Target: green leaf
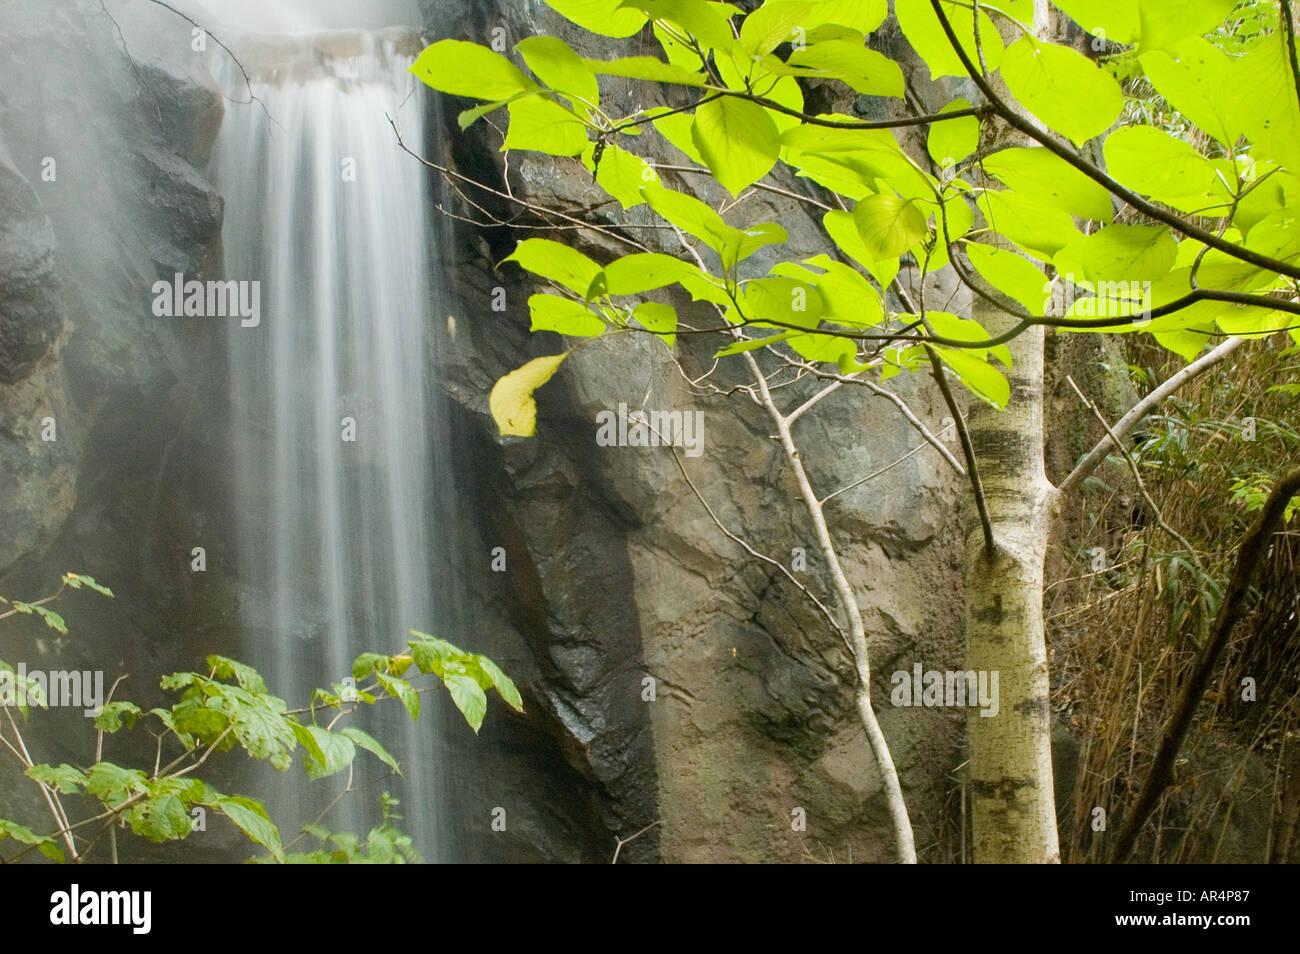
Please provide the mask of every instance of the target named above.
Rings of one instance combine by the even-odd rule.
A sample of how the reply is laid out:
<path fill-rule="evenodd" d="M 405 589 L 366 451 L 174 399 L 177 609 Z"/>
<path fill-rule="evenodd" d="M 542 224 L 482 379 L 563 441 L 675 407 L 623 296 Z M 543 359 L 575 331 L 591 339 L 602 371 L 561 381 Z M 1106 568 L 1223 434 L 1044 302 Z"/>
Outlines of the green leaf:
<path fill-rule="evenodd" d="M 873 257 L 859 232 L 852 213 L 835 210 L 827 213 L 823 216 L 823 226 L 838 248 L 869 271 L 883 288 L 892 282 L 898 271 L 898 258 L 889 259 L 878 263 Z"/>
<path fill-rule="evenodd" d="M 370 652 L 366 652 L 357 657 L 352 666 L 351 672 L 354 678 L 359 680 L 377 670 L 386 671 L 389 659 L 388 655 Z"/>
<path fill-rule="evenodd" d="M 692 196 L 656 185 L 644 187 L 643 193 L 651 207 L 660 215 L 683 231 L 700 239 L 722 257 L 729 247 L 738 248 L 741 238 L 740 231 L 726 224 L 714 210 Z"/>
<path fill-rule="evenodd" d="M 515 100 L 508 105 L 510 123 L 501 151 L 516 150 L 530 150 L 558 156 L 577 156 L 587 148 L 589 141 L 585 124 L 568 109 L 551 100 L 539 97 L 528 97 Z"/>
<path fill-rule="evenodd" d="M 930 200 L 921 204 L 922 213 L 927 215 L 927 222 L 933 221 L 931 229 L 934 233 L 933 245 L 928 245 L 926 240 L 913 247 L 912 253 L 918 262 L 928 262 L 928 268 L 931 272 L 944 267 L 948 264 L 948 244 L 960 241 L 971 229 L 974 223 L 974 215 L 964 195 L 948 193 L 942 205 L 936 208 L 935 203 Z"/>
<path fill-rule="evenodd" d="M 595 145 L 593 142 L 583 154 L 583 163 L 590 170 L 594 169 L 597 184 L 618 201 L 623 210 L 645 203 L 641 190 L 644 186 L 660 182 L 657 172 L 645 160 L 615 145 L 606 145 L 600 155 L 599 163 L 595 164 Z"/>
<path fill-rule="evenodd" d="M 92 577 L 67 571 L 62 577 L 68 586 L 75 589 L 85 586 L 105 596 L 113 598 L 114 594 L 109 588 L 99 583 Z"/>
<path fill-rule="evenodd" d="M 1102 37 L 1114 43 L 1131 44 L 1136 40 L 1140 32 L 1139 13 L 1139 3 L 1134 0 L 1054 0 L 1056 5 L 1093 36 Z"/>
<path fill-rule="evenodd" d="M 634 79 L 693 87 L 702 87 L 707 85 L 704 77 L 700 74 L 650 56 L 632 56 L 609 61 L 584 58 L 583 64 L 596 75 L 611 75 Z"/>
<path fill-rule="evenodd" d="M 1106 138 L 1103 150 L 1109 173 L 1125 185 L 1155 199 L 1180 208 L 1201 208 L 1215 201 L 1209 197 L 1215 193 L 1224 204 L 1232 200 L 1215 172 L 1215 166 L 1185 142 L 1160 129 L 1147 126 L 1131 126 L 1119 129 Z"/>
<path fill-rule="evenodd" d="M 979 121 L 974 115 L 930 123 L 927 139 L 927 150 L 930 156 L 941 169 L 953 166 L 974 152 L 978 145 L 979 135 Z M 970 108 L 970 101 L 960 98 L 951 101 L 941 109 L 940 114 Z"/>
<path fill-rule="evenodd" d="M 127 701 L 114 701 L 106 704 L 95 718 L 94 723 L 96 729 L 111 733 L 115 733 L 121 729 L 124 723 L 129 728 L 133 727 L 136 721 L 143 713 L 139 706 Z"/>
<path fill-rule="evenodd" d="M 1141 28 L 1138 49 L 1142 52 L 1169 47 L 1188 37 L 1202 35 L 1219 26 L 1232 11 L 1237 0 L 1142 0 L 1139 10 Z"/>
<path fill-rule="evenodd" d="M 59 614 L 40 605 L 18 601 L 13 601 L 11 605 L 18 613 L 26 615 L 39 615 L 47 626 L 55 630 L 61 634 L 66 635 L 67 631 L 66 623 Z"/>
<path fill-rule="evenodd" d="M 892 194 L 877 194 L 865 198 L 856 204 L 853 214 L 855 223 L 868 255 L 873 259 L 895 259 L 929 234 L 925 215 L 915 201 Z"/>
<path fill-rule="evenodd" d="M 693 162 L 700 166 L 707 166 L 706 162 L 696 146 L 693 138 L 694 118 L 688 113 L 673 113 L 653 120 L 654 127 L 668 142 Z"/>
<path fill-rule="evenodd" d="M 676 24 L 696 39 L 706 49 L 726 49 L 735 45 L 725 10 L 720 5 L 716 7 L 701 0 L 623 0 L 622 6 L 642 10 L 655 20 L 664 19 Z"/>
<path fill-rule="evenodd" d="M 582 303 L 546 294 L 535 294 L 528 299 L 532 331 L 551 331 L 570 336 L 593 337 L 602 334 L 606 329 L 605 324 Z"/>
<path fill-rule="evenodd" d="M 595 106 L 599 100 L 599 85 L 595 75 L 572 48 L 561 39 L 549 36 L 530 36 L 519 42 L 515 47 L 534 74 L 550 88 L 571 98 Z"/>
<path fill-rule="evenodd" d="M 675 332 L 677 325 L 677 312 L 671 305 L 657 303 L 643 303 L 636 306 L 633 312 L 633 318 L 645 329 L 659 334 L 669 348 L 675 347 Z"/>
<path fill-rule="evenodd" d="M 632 36 L 644 26 L 647 18 L 641 11 L 622 7 L 622 0 L 545 0 L 546 4 L 572 22 L 592 32 L 608 37 L 620 38 Z"/>
<path fill-rule="evenodd" d="M 715 353 L 714 358 L 719 358 L 754 350 L 779 342 L 788 340 L 803 333 L 795 331 L 789 331 L 778 334 L 749 340 L 740 340 L 720 349 Z"/>
<path fill-rule="evenodd" d="M 1237 61 L 1202 38 L 1184 40 L 1169 51 L 1151 51 L 1139 57 L 1142 70 L 1160 95 L 1175 109 L 1225 146 L 1233 146 L 1243 131 L 1232 88 Z"/>
<path fill-rule="evenodd" d="M 659 253 L 633 253 L 610 262 L 605 268 L 608 295 L 633 295 L 660 288 L 679 282 L 684 278 L 700 278 L 705 274 L 695 265 L 672 256 Z"/>
<path fill-rule="evenodd" d="M 381 744 L 368 734 L 358 728 L 349 726 L 341 729 L 339 734 L 348 739 L 358 747 L 363 749 L 374 755 L 387 765 L 399 776 L 403 775 L 397 762 Z"/>
<path fill-rule="evenodd" d="M 734 196 L 768 173 L 775 163 L 780 151 L 780 135 L 774 123 L 763 108 L 747 100 L 725 97 L 702 104 L 696 111 L 692 134 L 697 149 L 716 178 Z"/>
<path fill-rule="evenodd" d="M 39 835 L 29 828 L 16 822 L 5 819 L 0 819 L 0 838 L 11 838 L 22 844 L 33 845 L 45 856 L 59 863 L 64 863 L 64 854 L 53 839 L 47 836 Z"/>
<path fill-rule="evenodd" d="M 806 28 L 806 23 L 816 4 L 809 2 L 788 2 L 784 0 L 770 0 L 744 18 L 740 31 L 740 43 L 751 57 L 758 58 L 770 52 L 781 44 L 790 42 L 795 36 L 795 27 Z"/>
<path fill-rule="evenodd" d="M 1040 120 L 1078 145 L 1108 129 L 1118 117 L 1123 107 L 1123 93 L 1114 78 L 1085 57 L 1070 48 L 1040 41 L 1026 34 L 1007 48 L 1001 67 L 1002 76 L 1013 95 Z"/>
<path fill-rule="evenodd" d="M 860 34 L 872 33 L 881 25 L 888 13 L 887 0 L 818 0 L 803 24 L 811 33 L 815 28 L 830 24 L 840 25 Z"/>
<path fill-rule="evenodd" d="M 415 688 L 405 679 L 388 675 L 381 672 L 376 672 L 376 677 L 382 687 L 391 696 L 399 700 L 412 720 L 417 722 L 421 705 L 419 695 Z"/>
<path fill-rule="evenodd" d="M 894 9 L 898 23 L 909 43 L 928 66 L 933 80 L 948 75 L 965 78 L 968 74 L 936 16 L 930 0 L 895 0 Z M 957 0 L 945 0 L 941 7 L 972 64 L 979 65 L 971 7 Z M 979 16 L 979 38 L 988 71 L 996 70 L 1002 61 L 1003 45 L 997 30 L 987 13 L 981 10 Z"/>
<path fill-rule="evenodd" d="M 897 63 L 880 53 L 852 40 L 826 40 L 792 52 L 787 65 L 801 67 L 801 72 L 829 79 L 839 79 L 859 94 L 902 98 L 904 94 L 904 80 L 902 71 Z"/>
<path fill-rule="evenodd" d="M 277 861 L 284 862 L 284 855 L 279 832 L 268 816 L 264 807 L 254 799 L 238 796 L 223 796 L 217 800 L 216 807 L 254 842 L 268 849 Z"/>
<path fill-rule="evenodd" d="M 502 436 L 532 437 L 536 428 L 536 404 L 533 396 L 536 389 L 545 384 L 556 372 L 567 356 L 566 353 L 535 358 L 499 379 L 494 386 L 489 397 L 489 408 Z"/>
<path fill-rule="evenodd" d="M 1260 42 L 1234 65 L 1231 89 L 1231 109 L 1240 120 L 1244 133 L 1252 142 L 1251 156 L 1258 163 L 1271 160 L 1293 171 L 1300 171 L 1300 109 L 1293 72 L 1295 68 L 1283 31 L 1279 30 Z"/>
<path fill-rule="evenodd" d="M 56 767 L 42 764 L 34 765 L 25 770 L 25 774 L 34 780 L 42 783 L 62 794 L 72 794 L 77 793 L 86 786 L 88 780 L 84 773 L 65 762 Z"/>
<path fill-rule="evenodd" d="M 238 661 L 219 655 L 209 655 L 205 661 L 208 667 L 212 670 L 215 677 L 221 679 L 229 679 L 234 678 L 241 687 L 253 693 L 267 693 L 267 687 L 263 678 L 255 669 Z"/>
<path fill-rule="evenodd" d="M 883 308 L 879 293 L 862 275 L 850 266 L 824 255 L 820 255 L 805 261 L 811 265 L 824 270 L 822 274 L 811 279 L 820 294 L 824 304 L 823 318 L 851 327 L 871 327 L 879 324 L 884 318 Z"/>
<path fill-rule="evenodd" d="M 146 776 L 142 771 L 123 768 L 114 764 L 105 762 L 96 762 L 86 774 L 86 790 L 111 807 L 116 807 L 133 794 L 146 790 L 145 786 Z"/>
<path fill-rule="evenodd" d="M 126 819 L 133 832 L 155 843 L 186 838 L 193 830 L 192 820 L 180 798 L 172 794 L 164 794 L 135 803 L 127 812 Z"/>
<path fill-rule="evenodd" d="M 519 712 L 523 711 L 522 699 L 513 681 L 488 657 L 480 655 L 474 657 L 480 668 L 489 678 L 492 686 L 496 688 L 503 701 Z"/>
<path fill-rule="evenodd" d="M 481 45 L 454 39 L 445 39 L 433 44 L 421 52 L 409 70 L 413 74 L 423 82 L 441 92 L 491 101 L 505 100 L 522 91 L 530 91 L 539 88 L 505 57 Z"/>
<path fill-rule="evenodd" d="M 788 234 L 784 228 L 776 223 L 763 223 L 739 230 L 739 238 L 734 248 L 727 248 L 728 255 L 734 254 L 734 261 L 743 261 L 759 249 L 769 244 L 784 244 L 788 239 Z M 731 263 L 724 255 L 724 262 Z"/>
<path fill-rule="evenodd" d="M 347 768 L 352 762 L 355 756 L 355 747 L 352 740 L 344 734 L 336 733 L 315 725 L 308 725 L 301 728 L 315 741 L 315 746 L 309 746 L 304 743 L 304 767 L 309 778 L 314 780 L 334 774 Z M 295 726 L 294 733 L 301 738 L 305 738 Z"/>
<path fill-rule="evenodd" d="M 430 635 L 412 630 L 411 634 L 417 636 L 417 640 L 409 642 L 416 665 L 421 672 L 442 675 L 450 664 L 472 659 L 472 655 L 447 641 Z"/>
<path fill-rule="evenodd" d="M 823 301 L 815 286 L 784 277 L 775 277 L 749 281 L 744 284 L 739 299 L 743 314 L 747 320 L 760 326 L 792 327 L 810 330 L 817 328 L 822 314 Z"/>
<path fill-rule="evenodd" d="M 1073 274 L 1093 282 L 1108 281 L 1155 281 L 1167 275 L 1175 262 L 1177 243 L 1167 226 L 1113 225 L 1092 234 L 1079 236 L 1057 254 L 1054 260 L 1058 272 Z"/>
<path fill-rule="evenodd" d="M 797 334 L 790 337 L 787 342 L 793 350 L 808 361 L 838 364 L 843 360 L 856 355 L 856 345 L 854 341 L 845 337 L 823 334 Z"/>
<path fill-rule="evenodd" d="M 988 190 L 979 195 L 978 203 L 990 228 L 1003 235 L 1036 258 L 1049 258 L 1075 238 L 1078 233 L 1069 214 L 1040 202 L 1019 192 Z"/>
<path fill-rule="evenodd" d="M 505 100 L 487 103 L 460 112 L 457 116 L 458 127 L 463 131 L 467 129 L 481 118 L 503 107 L 507 106 L 520 97 L 538 95 L 538 93 L 531 92 L 521 92 Z"/>
<path fill-rule="evenodd" d="M 1010 387 L 1004 374 L 986 360 L 961 349 L 952 349 L 935 345 L 934 349 L 942 361 L 958 374 L 967 388 L 977 395 L 996 407 L 1005 407 L 1010 397 Z"/>
<path fill-rule="evenodd" d="M 926 311 L 926 321 L 935 336 L 951 340 L 974 343 L 988 340 L 989 336 L 982 326 L 976 321 L 947 312 L 935 311 Z M 1003 344 L 990 347 L 979 346 L 960 349 L 965 354 L 983 359 L 990 355 L 999 359 L 1005 367 L 1011 367 L 1012 357 L 1007 346 Z M 910 322 L 915 316 L 908 315 L 903 319 Z"/>
<path fill-rule="evenodd" d="M 514 252 L 501 262 L 515 262 L 528 271 L 553 281 L 584 297 L 601 271 L 601 267 L 586 255 L 562 243 L 542 238 L 531 238 L 520 241 Z"/>
<path fill-rule="evenodd" d="M 1003 149 L 983 159 L 983 168 L 1013 190 L 1076 216 L 1103 222 L 1111 221 L 1113 212 L 1110 194 L 1107 190 L 1044 147 Z"/>
<path fill-rule="evenodd" d="M 964 247 L 967 255 L 977 272 L 994 288 L 1020 303 L 1034 315 L 1042 315 L 1044 311 L 1044 302 L 1051 296 L 1044 273 L 1022 256 L 1009 250 L 999 249 L 982 243 L 968 242 Z"/>
<path fill-rule="evenodd" d="M 477 733 L 486 714 L 487 703 L 486 696 L 482 688 L 474 678 L 466 675 L 448 674 L 442 678 L 453 701 L 473 730 Z"/>

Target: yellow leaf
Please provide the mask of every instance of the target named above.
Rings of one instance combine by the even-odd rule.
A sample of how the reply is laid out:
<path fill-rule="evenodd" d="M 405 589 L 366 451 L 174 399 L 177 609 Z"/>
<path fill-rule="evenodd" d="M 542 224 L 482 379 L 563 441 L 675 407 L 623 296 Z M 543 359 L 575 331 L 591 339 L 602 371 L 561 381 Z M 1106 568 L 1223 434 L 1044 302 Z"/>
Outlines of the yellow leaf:
<path fill-rule="evenodd" d="M 536 407 L 533 392 L 552 377 L 569 353 L 564 353 L 536 358 L 499 379 L 492 389 L 489 400 L 490 410 L 503 436 L 532 437 L 536 427 Z"/>

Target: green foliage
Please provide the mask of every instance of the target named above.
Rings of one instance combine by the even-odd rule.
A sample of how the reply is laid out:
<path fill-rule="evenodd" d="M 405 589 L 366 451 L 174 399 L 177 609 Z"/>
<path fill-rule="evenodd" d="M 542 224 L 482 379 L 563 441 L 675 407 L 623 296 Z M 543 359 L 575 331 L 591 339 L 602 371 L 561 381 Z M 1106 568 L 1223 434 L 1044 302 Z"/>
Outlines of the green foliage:
<path fill-rule="evenodd" d="M 408 837 L 395 826 L 394 800 L 384 794 L 382 824 L 371 831 L 364 843 L 346 832 L 320 835 L 335 848 L 297 855 L 286 854 L 278 828 L 260 801 L 247 796 L 222 794 L 192 773 L 216 753 L 239 747 L 250 757 L 286 771 L 292 763 L 292 753 L 301 746 L 303 768 L 309 779 L 319 780 L 352 769 L 358 749 L 368 753 L 395 775 L 402 775 L 398 760 L 377 740 L 356 726 L 334 726 L 358 707 L 396 698 L 414 719 L 419 716 L 421 687 L 414 680 L 429 674 L 443 687 L 476 733 L 487 712 L 487 690 L 492 689 L 514 710 L 523 711 L 522 699 L 515 685 L 493 661 L 427 634 L 413 632 L 406 652 L 392 654 L 362 653 L 353 664 L 351 677 L 361 683 L 315 690 L 307 709 L 289 710 L 283 700 L 271 694 L 261 674 L 245 663 L 220 655 L 208 656 L 205 672 L 179 672 L 161 677 L 160 687 L 180 696 L 171 706 L 147 711 L 127 700 L 107 700 L 93 720 L 99 737 L 95 761 L 87 766 L 32 764 L 20 756 L 25 776 L 42 789 L 61 828 L 46 836 L 19 822 L 0 818 L 0 835 L 61 862 L 72 833 L 62 827 L 67 812 L 58 808 L 63 797 L 93 799 L 98 805 L 92 820 L 110 819 L 99 828 L 100 835 L 119 822 L 136 835 L 153 842 L 179 841 L 191 836 L 199 809 L 223 815 L 253 842 L 270 852 L 262 861 L 383 863 L 419 860 Z M 143 722 L 157 739 L 157 757 L 149 769 L 123 765 L 100 756 L 104 736 L 135 728 Z M 47 702 L 32 679 L 19 686 L 14 668 L 0 660 L 0 708 L 14 706 L 27 716 L 27 700 L 42 708 Z M 112 592 L 90 577 L 68 573 L 55 595 L 33 603 L 12 602 L 8 614 L 48 615 L 44 606 L 66 588 L 87 589 L 112 598 Z M 16 722 L 10 721 L 6 748 L 17 757 L 28 750 Z M 181 751 L 164 765 L 164 745 Z"/>
<path fill-rule="evenodd" d="M 877 97 L 904 99 L 903 69 L 870 40 L 889 10 L 884 2 L 767 0 L 751 11 L 703 0 L 557 0 L 549 5 L 579 26 L 605 37 L 653 36 L 661 53 L 586 59 L 555 37 L 530 37 L 517 45 L 517 61 L 464 42 L 444 39 L 423 54 L 411 71 L 436 89 L 509 107 L 504 148 L 576 158 L 624 211 L 645 206 L 684 241 L 680 257 L 638 251 L 601 263 L 547 239 L 527 238 L 507 260 L 556 285 L 559 293 L 530 299 L 532 329 L 582 339 L 639 331 L 673 348 L 678 317 L 668 302 L 624 299 L 678 289 L 719 309 L 720 358 L 766 348 L 807 363 L 880 376 L 928 369 L 923 345 L 929 345 L 977 396 L 1000 405 L 1008 395 L 997 354 L 978 339 L 946 337 L 929 317 L 889 311 L 889 289 L 905 263 L 928 272 L 953 264 L 1020 319 L 1084 331 L 1142 332 L 1189 360 L 1217 334 L 1261 336 L 1298 325 L 1295 291 L 1300 272 L 1300 107 L 1295 64 L 1273 2 L 1221 0 L 1062 0 L 1057 6 L 1103 42 L 1101 62 L 1034 34 L 1031 0 L 981 3 L 976 16 L 962 0 L 894 0 L 901 33 L 934 77 L 969 75 L 988 84 L 973 101 L 955 100 L 934 117 L 877 123 L 805 110 L 806 94 L 825 86 Z M 746 264 L 756 250 L 788 240 L 780 224 L 745 221 L 743 197 L 785 170 L 822 190 L 829 267 L 788 259 L 761 271 Z M 534 391 L 553 376 L 568 352 L 533 361 L 500 380 L 490 402 L 502 434 L 535 433 Z M 668 184 L 638 142 L 652 128 L 738 201 L 718 209 Z M 619 111 L 601 93 L 605 77 L 676 87 L 667 106 Z M 983 153 L 980 132 L 1018 104 L 1030 113 L 1024 145 Z M 1045 309 L 1049 282 L 1058 277 L 1075 299 L 1065 316 Z M 925 132 L 926 156 L 913 157 L 899 137 L 912 125 Z M 988 90 L 1004 87 L 1015 100 L 988 102 Z M 1149 290 L 1149 296 L 1116 291 L 1118 282 Z M 1231 303 L 1206 292 L 1253 296 Z"/>
<path fill-rule="evenodd" d="M 392 810 L 400 802 L 385 791 L 381 797 L 382 819 L 381 824 L 371 829 L 363 843 L 355 834 L 344 832 L 333 832 L 314 824 L 303 826 L 303 833 L 320 842 L 320 847 L 310 852 L 285 854 L 279 858 L 257 858 L 258 862 L 278 860 L 291 864 L 366 864 L 419 863 L 421 859 L 409 836 L 402 832 L 397 823 L 402 817 Z"/>

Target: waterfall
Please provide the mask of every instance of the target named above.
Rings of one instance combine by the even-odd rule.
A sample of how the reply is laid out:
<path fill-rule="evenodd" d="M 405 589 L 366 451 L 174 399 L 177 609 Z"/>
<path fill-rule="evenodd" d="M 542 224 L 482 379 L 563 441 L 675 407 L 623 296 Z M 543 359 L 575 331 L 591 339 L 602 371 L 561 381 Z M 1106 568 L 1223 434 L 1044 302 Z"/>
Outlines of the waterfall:
<path fill-rule="evenodd" d="M 228 103 L 212 170 L 225 201 L 224 274 L 227 280 L 260 282 L 260 322 L 230 323 L 228 360 L 235 415 L 230 463 L 237 476 L 239 608 L 245 658 L 263 672 L 271 689 L 292 705 L 304 704 L 313 688 L 341 681 L 361 651 L 398 651 L 411 629 L 433 631 L 436 576 L 446 572 L 433 505 L 440 428 L 445 426 L 431 387 L 432 318 L 447 314 L 431 224 L 428 170 L 402 151 L 386 116 L 393 117 L 411 148 L 422 145 L 424 99 L 406 70 L 419 46 L 410 35 L 386 31 L 267 38 L 239 47 L 256 102 Z M 361 712 L 350 721 L 380 739 L 401 762 L 407 778 L 379 780 L 384 767 L 359 750 L 353 787 L 320 823 L 326 828 L 364 833 L 378 819 L 379 793 L 386 789 L 401 797 L 402 825 L 427 861 L 447 855 L 439 748 L 441 701 L 426 692 L 418 725 L 395 702 Z M 348 773 L 313 782 L 296 766 L 275 776 L 268 806 L 287 843 L 344 789 Z M 235 99 L 249 98 L 243 74 L 229 65 L 222 84 Z M 315 848 L 306 838 L 294 850 Z"/>

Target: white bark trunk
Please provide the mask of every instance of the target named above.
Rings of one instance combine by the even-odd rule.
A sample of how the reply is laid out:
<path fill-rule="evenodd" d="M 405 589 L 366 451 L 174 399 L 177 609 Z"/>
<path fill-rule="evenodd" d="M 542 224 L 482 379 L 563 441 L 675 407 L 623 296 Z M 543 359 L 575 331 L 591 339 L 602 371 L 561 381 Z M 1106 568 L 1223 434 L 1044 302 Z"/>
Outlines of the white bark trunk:
<path fill-rule="evenodd" d="M 989 716 L 972 707 L 968 715 L 973 843 L 975 863 L 1059 863 L 1050 745 L 1049 681 L 1042 611 L 1044 564 L 1050 514 L 1056 495 L 1045 474 L 1043 452 L 1043 330 L 1040 326 L 1023 334 L 1012 343 L 1011 399 L 1003 411 L 974 401 L 968 423 L 983 482 L 996 548 L 991 554 L 978 522 L 967 533 L 966 589 L 967 669 L 999 674 L 998 714 Z M 991 333 L 997 333 L 1006 320 L 991 309 L 976 308 L 975 318 Z"/>

